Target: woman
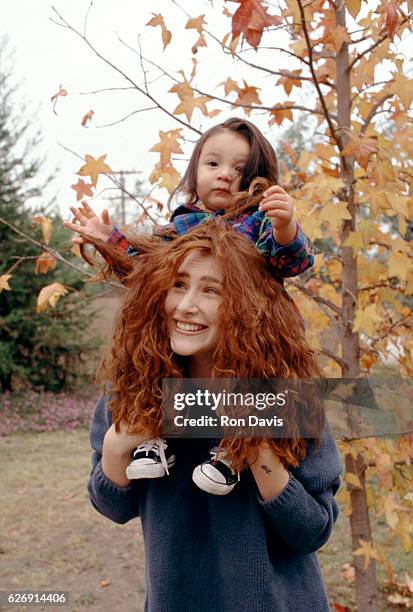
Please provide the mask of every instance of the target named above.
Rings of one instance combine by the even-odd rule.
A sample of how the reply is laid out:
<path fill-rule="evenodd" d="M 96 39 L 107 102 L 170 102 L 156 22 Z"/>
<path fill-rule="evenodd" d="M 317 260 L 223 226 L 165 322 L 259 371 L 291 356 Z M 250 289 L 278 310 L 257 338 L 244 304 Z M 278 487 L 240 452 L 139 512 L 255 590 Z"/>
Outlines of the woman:
<path fill-rule="evenodd" d="M 146 612 L 179 612 L 328 611 L 329 607 L 315 551 L 326 543 L 339 511 L 334 496 L 339 486 L 340 462 L 329 428 L 325 428 L 320 440 L 295 438 L 265 441 L 245 438 L 223 441 L 232 463 L 242 470 L 238 486 L 226 497 L 209 495 L 193 485 L 192 470 L 203 460 L 211 442 L 206 439 L 172 439 L 167 441 L 177 461 L 167 477 L 129 482 L 125 474 L 133 448 L 161 433 L 161 378 L 183 377 L 286 378 L 307 378 L 318 374 L 313 356 L 303 336 L 300 317 L 281 287 L 270 275 L 252 244 L 223 224 L 205 224 L 175 241 L 157 244 L 152 240 L 142 241 L 137 268 L 128 276 L 129 292 L 116 323 L 112 349 L 104 364 L 101 377 L 111 385 L 111 413 L 100 399 L 92 423 L 93 468 L 88 488 L 95 509 L 120 524 L 140 515 L 144 534 L 147 588 L 145 607 Z"/>

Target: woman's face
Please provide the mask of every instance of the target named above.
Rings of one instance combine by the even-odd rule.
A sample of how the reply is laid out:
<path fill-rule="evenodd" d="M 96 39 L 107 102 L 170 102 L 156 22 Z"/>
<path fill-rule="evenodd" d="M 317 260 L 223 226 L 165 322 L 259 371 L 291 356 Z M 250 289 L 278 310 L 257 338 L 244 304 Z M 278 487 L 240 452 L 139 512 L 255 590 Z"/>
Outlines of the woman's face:
<path fill-rule="evenodd" d="M 219 336 L 219 308 L 222 302 L 222 273 L 215 257 L 205 254 L 200 251 L 194 251 L 188 255 L 181 265 L 172 287 L 168 292 L 165 303 L 165 308 L 172 350 L 178 355 L 187 356 L 201 357 L 210 359 L 217 345 Z"/>

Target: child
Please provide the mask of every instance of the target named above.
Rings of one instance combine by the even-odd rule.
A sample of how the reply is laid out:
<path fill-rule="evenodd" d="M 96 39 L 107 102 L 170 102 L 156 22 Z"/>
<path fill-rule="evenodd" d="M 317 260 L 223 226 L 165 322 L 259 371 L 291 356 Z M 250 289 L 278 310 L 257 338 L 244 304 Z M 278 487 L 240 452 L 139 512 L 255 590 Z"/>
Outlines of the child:
<path fill-rule="evenodd" d="M 174 211 L 170 223 L 163 227 L 155 229 L 155 233 L 166 239 L 182 235 L 206 220 L 222 216 L 237 231 L 253 242 L 266 261 L 274 276 L 281 282 L 283 278 L 300 274 L 313 265 L 312 245 L 293 217 L 294 201 L 278 183 L 278 167 L 276 155 L 270 143 L 250 121 L 233 118 L 211 128 L 200 138 L 195 147 L 186 172 L 171 197 L 183 195 L 186 202 Z M 80 225 L 64 222 L 66 227 L 81 235 L 72 241 L 81 244 L 95 240 L 103 240 L 113 247 L 132 256 L 139 254 L 120 231 L 112 226 L 107 210 L 100 220 L 88 205 L 84 204 L 88 218 L 74 207 L 70 208 Z M 175 463 L 174 455 L 169 454 L 164 439 L 156 438 L 137 447 L 133 454 L 133 459 L 127 469 L 128 479 L 163 477 Z M 214 447 L 211 451 L 211 459 L 196 467 L 193 473 L 193 480 L 201 488 L 213 494 L 224 495 L 232 491 L 239 479 L 239 475 L 227 460 L 223 448 L 218 453 Z M 248 201 L 243 207 L 233 208 L 239 192 L 247 190 L 258 176 L 265 179 L 270 186 L 265 190 L 259 206 L 251 206 Z"/>

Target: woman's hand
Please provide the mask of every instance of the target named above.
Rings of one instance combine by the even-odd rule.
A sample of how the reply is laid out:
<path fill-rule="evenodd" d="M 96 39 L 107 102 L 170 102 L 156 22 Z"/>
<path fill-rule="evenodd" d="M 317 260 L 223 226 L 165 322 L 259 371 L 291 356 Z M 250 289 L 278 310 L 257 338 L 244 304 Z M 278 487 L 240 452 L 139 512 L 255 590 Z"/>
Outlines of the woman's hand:
<path fill-rule="evenodd" d="M 146 431 L 139 434 L 130 435 L 126 431 L 126 426 L 122 423 L 120 423 L 120 431 L 117 432 L 113 423 L 105 435 L 105 439 L 104 444 L 109 444 L 112 452 L 120 456 L 126 455 L 130 457 L 131 453 L 136 447 L 144 442 L 154 438 L 154 435 Z"/>
<path fill-rule="evenodd" d="M 154 436 L 148 432 L 143 432 L 137 435 L 129 435 L 126 431 L 126 427 L 121 423 L 119 432 L 116 432 L 114 424 L 107 430 L 104 438 L 102 456 L 102 470 L 106 477 L 119 487 L 129 486 L 130 482 L 126 475 L 126 468 L 130 462 L 133 449 L 145 441 L 152 439 Z"/>
<path fill-rule="evenodd" d="M 109 213 L 106 209 L 102 212 L 101 219 L 86 202 L 82 202 L 83 209 L 74 207 L 69 207 L 78 223 L 69 222 L 65 221 L 63 224 L 66 228 L 80 235 L 72 238 L 72 243 L 77 244 L 85 244 L 89 243 L 95 239 L 99 239 L 106 242 L 109 238 L 113 230 L 113 225 L 110 219 Z"/>
<path fill-rule="evenodd" d="M 284 245 L 290 243 L 295 237 L 297 228 L 296 223 L 293 218 L 294 212 L 294 200 L 280 185 L 274 185 L 266 190 L 263 194 L 263 198 L 259 206 L 259 210 L 264 213 L 270 220 L 273 228 L 274 236 L 278 243 Z"/>

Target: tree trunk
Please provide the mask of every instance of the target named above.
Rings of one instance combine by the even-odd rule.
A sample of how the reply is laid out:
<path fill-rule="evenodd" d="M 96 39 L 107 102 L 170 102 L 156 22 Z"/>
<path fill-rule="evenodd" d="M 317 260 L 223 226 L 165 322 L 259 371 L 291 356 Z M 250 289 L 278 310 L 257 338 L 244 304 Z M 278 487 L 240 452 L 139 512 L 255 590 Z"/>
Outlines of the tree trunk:
<path fill-rule="evenodd" d="M 342 283 L 342 331 L 341 335 L 342 357 L 345 364 L 342 371 L 343 378 L 356 378 L 359 373 L 359 335 L 351 330 L 356 314 L 358 291 L 357 260 L 351 247 L 342 247 L 343 278 Z M 352 551 L 360 547 L 360 539 L 368 542 L 372 541 L 363 466 L 365 461 L 360 453 L 355 460 L 349 453 L 345 458 L 346 471 L 356 474 L 360 478 L 361 489 L 353 487 L 350 493 L 352 512 L 350 519 L 352 538 Z M 338 134 L 344 147 L 348 141 L 348 132 L 351 128 L 351 89 L 348 46 L 345 42 L 336 57 L 337 112 L 339 129 Z M 364 556 L 353 556 L 355 571 L 356 603 L 358 612 L 376 612 L 378 608 L 378 596 L 375 561 L 371 559 L 368 568 L 364 569 Z M 341 159 L 341 175 L 345 183 L 345 196 L 351 219 L 344 221 L 341 234 L 343 244 L 351 231 L 356 231 L 356 206 L 354 194 L 354 158 L 349 156 Z M 346 28 L 345 3 L 341 1 L 336 10 L 336 25 Z"/>

